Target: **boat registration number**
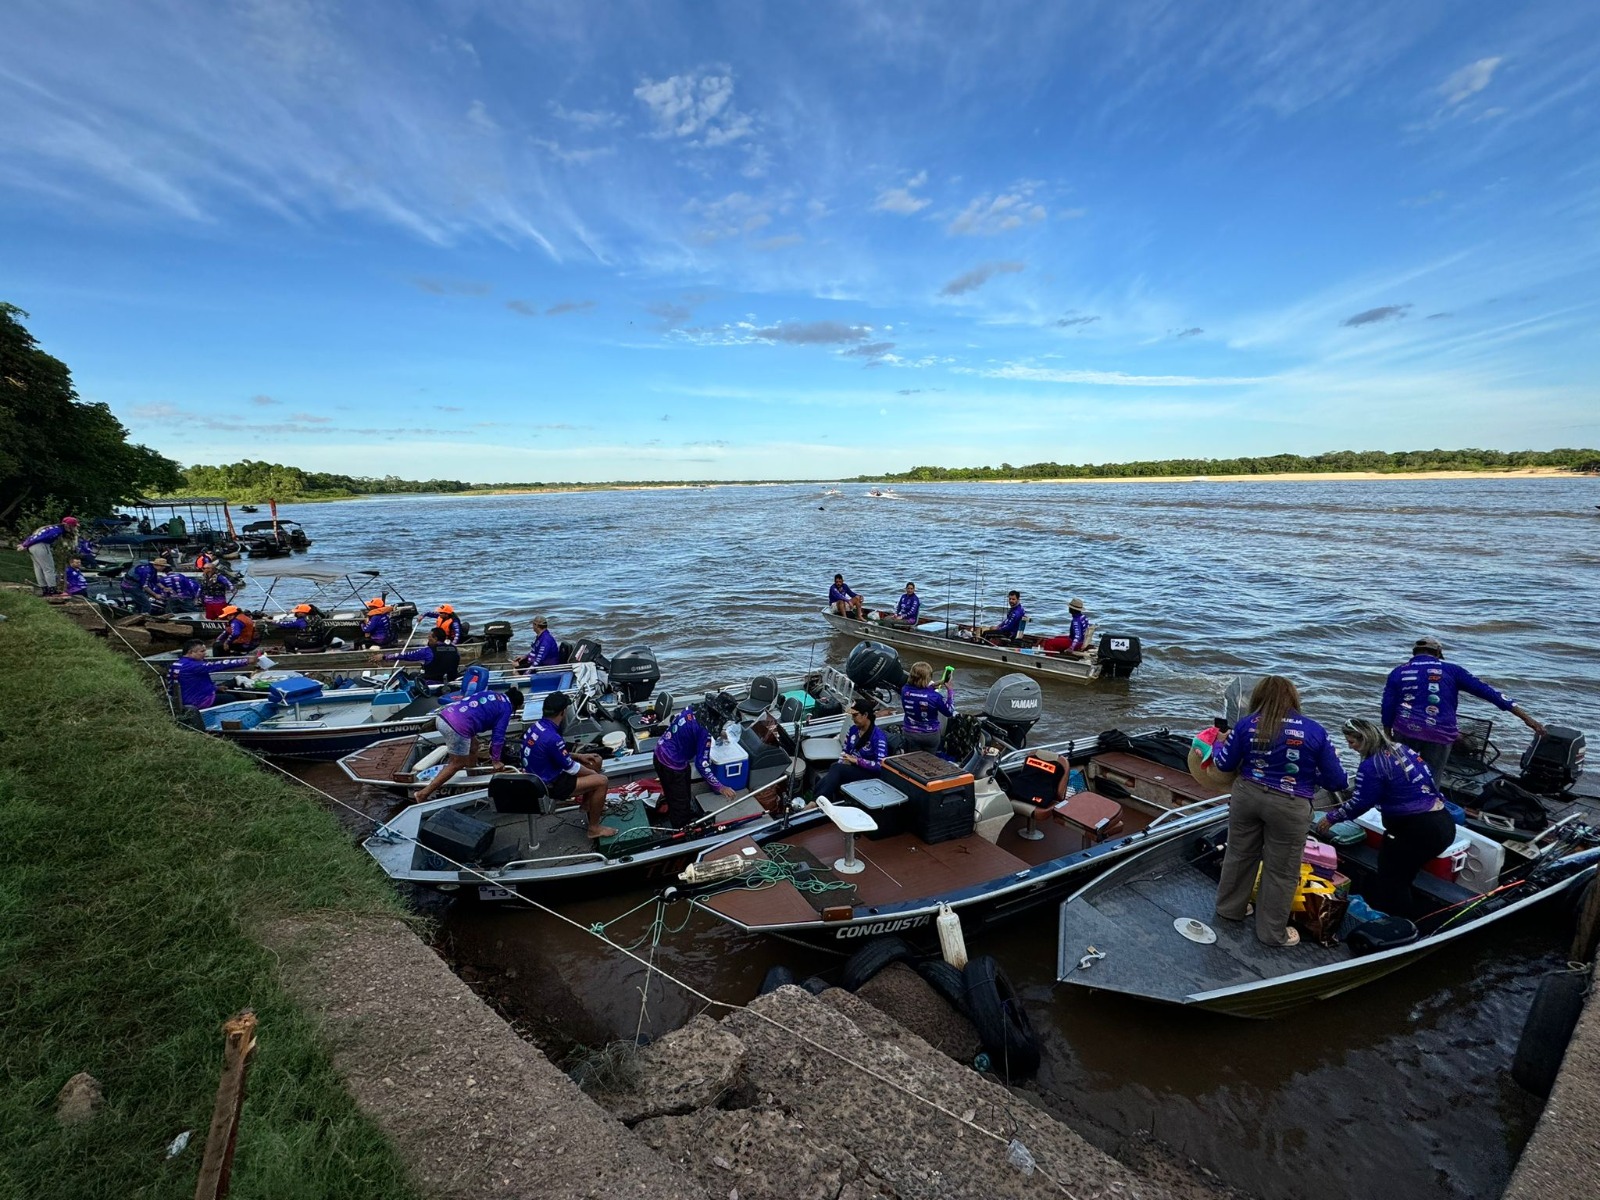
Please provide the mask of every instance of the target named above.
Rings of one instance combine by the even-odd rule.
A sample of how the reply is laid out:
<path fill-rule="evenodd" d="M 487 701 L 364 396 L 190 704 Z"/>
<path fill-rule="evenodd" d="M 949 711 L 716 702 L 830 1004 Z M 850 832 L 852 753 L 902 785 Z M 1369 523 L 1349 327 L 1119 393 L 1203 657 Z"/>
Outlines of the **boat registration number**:
<path fill-rule="evenodd" d="M 517 894 L 511 890 L 495 885 L 478 885 L 478 899 L 485 901 L 502 901 L 514 899 Z"/>

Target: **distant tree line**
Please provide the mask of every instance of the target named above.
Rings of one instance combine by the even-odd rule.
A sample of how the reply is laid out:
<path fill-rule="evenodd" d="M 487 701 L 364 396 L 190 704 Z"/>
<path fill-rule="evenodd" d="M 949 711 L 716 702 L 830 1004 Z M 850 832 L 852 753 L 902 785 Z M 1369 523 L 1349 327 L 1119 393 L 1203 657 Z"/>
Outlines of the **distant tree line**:
<path fill-rule="evenodd" d="M 30 528 L 65 515 L 94 516 L 143 494 L 171 489 L 179 483 L 179 464 L 145 446 L 128 441 L 128 433 L 105 404 L 80 401 L 67 365 L 42 350 L 22 321 L 29 315 L 12 304 L 0 302 L 0 527 L 12 530 Z"/>
<path fill-rule="evenodd" d="M 239 502 L 333 499 L 358 495 L 463 492 L 477 486 L 457 479 L 408 480 L 392 475 L 380 478 L 308 471 L 295 467 L 255 460 L 242 461 L 218 466 L 195 465 L 182 469 L 181 491 L 191 495 L 215 495 Z"/>
<path fill-rule="evenodd" d="M 1042 462 L 1019 466 L 947 467 L 917 466 L 904 473 L 860 477 L 860 481 L 952 481 L 1016 479 L 1129 478 L 1201 475 L 1260 475 L 1284 473 L 1467 471 L 1536 467 L 1564 468 L 1576 472 L 1600 472 L 1600 450 L 1563 448 L 1546 451 L 1445 450 L 1441 449 L 1392 452 L 1343 450 L 1308 456 L 1290 454 L 1216 459 L 1195 458 L 1078 465 Z"/>

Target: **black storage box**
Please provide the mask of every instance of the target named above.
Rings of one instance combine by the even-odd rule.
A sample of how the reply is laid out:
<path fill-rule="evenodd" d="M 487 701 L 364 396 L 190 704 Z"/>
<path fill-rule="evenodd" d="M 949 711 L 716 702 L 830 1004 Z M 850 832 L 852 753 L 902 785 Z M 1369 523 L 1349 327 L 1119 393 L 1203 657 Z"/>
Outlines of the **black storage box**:
<path fill-rule="evenodd" d="M 1357 957 L 1411 944 L 1418 939 L 1418 931 L 1414 923 L 1405 918 L 1387 915 L 1361 924 L 1354 927 L 1345 939 L 1352 955 Z"/>
<path fill-rule="evenodd" d="M 907 825 L 921 840 L 930 845 L 966 836 L 973 831 L 975 824 L 975 782 L 972 775 L 959 766 L 926 751 L 918 751 L 885 759 L 883 780 L 907 795 L 909 811 Z"/>
<path fill-rule="evenodd" d="M 494 842 L 495 826 L 464 815 L 452 809 L 443 809 L 427 817 L 420 825 L 417 841 L 423 847 L 458 863 L 472 863 L 480 860 Z"/>
<path fill-rule="evenodd" d="M 1583 773 L 1586 750 L 1586 736 L 1577 729 L 1549 724 L 1542 735 L 1536 735 L 1533 743 L 1521 757 L 1522 783 L 1533 791 L 1547 795 L 1554 795 L 1569 789 Z"/>

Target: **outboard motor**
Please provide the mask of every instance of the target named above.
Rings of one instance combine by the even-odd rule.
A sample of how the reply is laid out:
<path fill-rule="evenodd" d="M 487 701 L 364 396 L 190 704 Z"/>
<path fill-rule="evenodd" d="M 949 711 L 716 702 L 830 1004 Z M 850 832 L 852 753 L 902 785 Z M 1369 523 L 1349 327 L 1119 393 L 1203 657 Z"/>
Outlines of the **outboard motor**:
<path fill-rule="evenodd" d="M 850 652 L 844 667 L 845 674 L 858 689 L 869 690 L 876 688 L 897 689 L 904 686 L 908 677 L 897 651 L 881 643 L 867 641 L 859 644 Z"/>
<path fill-rule="evenodd" d="M 1042 714 L 1042 700 L 1040 686 L 1033 678 L 1021 673 L 1012 673 L 1004 676 L 991 686 L 984 699 L 982 711 L 986 723 L 993 727 L 1006 742 L 1015 747 L 1024 747 L 1029 733 Z"/>
<path fill-rule="evenodd" d="M 513 628 L 510 622 L 502 620 L 488 622 L 484 628 L 484 637 L 485 641 L 483 655 L 489 658 L 504 657 L 508 650 L 513 632 Z"/>
<path fill-rule="evenodd" d="M 603 645 L 599 640 L 590 638 L 580 638 L 577 642 L 570 659 L 573 662 L 594 662 L 597 666 L 604 668 L 606 664 L 602 655 Z"/>
<path fill-rule="evenodd" d="M 1570 727 L 1548 725 L 1543 735 L 1536 735 L 1534 742 L 1521 756 L 1521 782 L 1532 791 L 1546 795 L 1557 795 L 1569 789 L 1583 773 L 1587 739 L 1582 732 Z"/>
<path fill-rule="evenodd" d="M 649 698 L 660 678 L 660 671 L 654 651 L 647 646 L 634 646 L 622 650 L 611 659 L 608 669 L 608 676 L 613 691 L 625 701 L 631 703 L 640 703 Z"/>
<path fill-rule="evenodd" d="M 1142 652 L 1139 638 L 1135 636 L 1112 634 L 1103 634 L 1099 641 L 1097 655 L 1103 678 L 1128 678 L 1142 662 Z"/>

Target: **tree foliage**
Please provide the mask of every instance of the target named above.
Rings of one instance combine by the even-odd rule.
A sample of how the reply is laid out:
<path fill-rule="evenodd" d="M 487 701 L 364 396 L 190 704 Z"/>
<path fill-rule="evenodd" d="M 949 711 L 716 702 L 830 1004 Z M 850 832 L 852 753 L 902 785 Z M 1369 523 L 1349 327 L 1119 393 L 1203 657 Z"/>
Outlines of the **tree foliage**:
<path fill-rule="evenodd" d="M 68 512 L 98 514 L 147 492 L 171 489 L 178 483 L 178 464 L 147 447 L 129 442 L 127 431 L 104 404 L 79 400 L 67 365 L 41 350 L 21 320 L 28 315 L 15 306 L 0 301 L 0 523 L 14 523 L 21 517 L 58 517 Z"/>
<path fill-rule="evenodd" d="M 193 465 L 182 470 L 182 491 L 194 495 L 218 495 L 233 501 L 245 502 L 331 499 L 366 494 L 451 493 L 469 490 L 473 485 L 457 480 L 436 479 L 423 481 L 407 480 L 392 475 L 380 478 L 307 471 L 296 467 L 255 460 L 244 460 L 236 463 L 220 465 Z"/>

